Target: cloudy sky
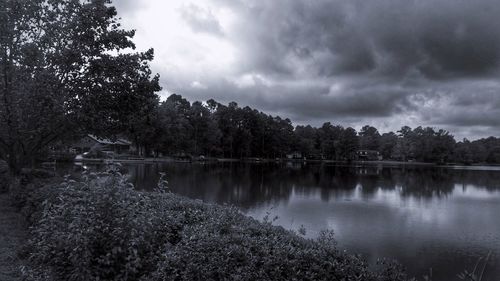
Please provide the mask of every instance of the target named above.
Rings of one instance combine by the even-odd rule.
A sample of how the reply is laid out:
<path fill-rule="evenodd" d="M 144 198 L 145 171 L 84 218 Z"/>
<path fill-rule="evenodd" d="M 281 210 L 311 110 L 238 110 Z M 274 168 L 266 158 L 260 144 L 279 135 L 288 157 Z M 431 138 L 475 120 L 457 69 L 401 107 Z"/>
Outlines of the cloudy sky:
<path fill-rule="evenodd" d="M 489 135 L 500 136 L 500 1 L 492 0 L 271 0 L 114 0 L 125 27 L 138 30 L 135 40 L 139 51 L 153 46 L 156 55 L 153 70 L 161 75 L 164 96 L 174 93 L 179 93 L 191 101 L 213 99 L 223 103 L 235 101 L 241 106 L 248 105 L 274 115 L 290 118 L 296 124 L 320 125 L 326 121 L 358 129 L 365 124 L 376 126 L 383 132 L 399 129 L 403 124 L 413 127 L 420 125 L 447 129 L 459 138 L 466 137 L 473 139 Z"/>

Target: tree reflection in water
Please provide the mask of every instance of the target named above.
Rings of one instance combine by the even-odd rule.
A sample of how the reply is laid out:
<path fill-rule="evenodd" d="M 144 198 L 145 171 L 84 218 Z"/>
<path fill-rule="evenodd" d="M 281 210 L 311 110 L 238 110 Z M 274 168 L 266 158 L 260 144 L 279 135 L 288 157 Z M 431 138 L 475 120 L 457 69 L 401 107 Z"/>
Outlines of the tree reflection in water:
<path fill-rule="evenodd" d="M 209 164 L 169 164 L 143 164 L 126 166 L 133 182 L 139 190 L 149 190 L 155 185 L 159 177 L 159 172 L 166 172 L 172 191 L 191 197 L 211 202 L 231 204 L 245 208 L 249 208 L 263 204 L 288 201 L 292 193 L 307 196 L 319 191 L 322 201 L 328 201 L 334 198 L 350 196 L 358 188 L 363 199 L 370 199 L 378 190 L 391 191 L 398 191 L 402 198 L 410 197 L 429 200 L 435 198 L 445 197 L 451 194 L 457 185 L 462 187 L 473 186 L 492 191 L 500 189 L 500 171 L 457 170 L 445 168 L 414 166 L 355 166 L 295 163 L 275 164 L 247 164 L 231 163 Z"/>

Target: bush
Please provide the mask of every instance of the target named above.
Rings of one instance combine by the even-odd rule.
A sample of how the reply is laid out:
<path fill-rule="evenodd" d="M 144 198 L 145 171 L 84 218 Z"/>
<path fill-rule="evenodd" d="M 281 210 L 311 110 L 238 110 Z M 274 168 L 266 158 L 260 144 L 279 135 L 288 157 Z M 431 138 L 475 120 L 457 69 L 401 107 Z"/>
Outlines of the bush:
<path fill-rule="evenodd" d="M 213 205 L 191 200 L 166 192 L 145 193 L 136 191 L 116 169 L 102 174 L 84 174 L 78 182 L 67 178 L 59 185 L 36 189 L 31 195 L 25 209 L 32 222 L 31 237 L 27 248 L 32 267 L 25 270 L 27 279 L 48 280 L 228 280 L 405 280 L 400 270 L 385 269 L 377 273 L 369 271 L 366 263 L 359 257 L 346 254 L 337 250 L 331 233 L 325 232 L 317 240 L 309 240 L 268 222 L 259 222 L 243 215 L 235 208 Z M 161 190 L 165 189 L 163 179 Z"/>

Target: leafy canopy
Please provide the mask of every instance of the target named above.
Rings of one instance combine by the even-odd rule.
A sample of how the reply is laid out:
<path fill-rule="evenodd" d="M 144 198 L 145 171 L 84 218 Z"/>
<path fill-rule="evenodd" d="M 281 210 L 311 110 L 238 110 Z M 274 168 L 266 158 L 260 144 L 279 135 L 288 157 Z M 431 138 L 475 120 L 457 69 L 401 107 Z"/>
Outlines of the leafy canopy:
<path fill-rule="evenodd" d="M 1 0 L 0 8 L 0 157 L 7 159 L 10 165 L 16 167 L 33 158 L 38 152 L 51 143 L 72 134 L 81 132 L 108 135 L 121 131 L 137 118 L 134 114 L 143 112 L 153 105 L 158 98 L 155 92 L 160 90 L 158 74 L 153 77 L 148 63 L 153 59 L 153 49 L 142 52 L 134 52 L 135 46 L 132 40 L 135 31 L 121 29 L 116 10 L 111 4 L 111 0 Z"/>

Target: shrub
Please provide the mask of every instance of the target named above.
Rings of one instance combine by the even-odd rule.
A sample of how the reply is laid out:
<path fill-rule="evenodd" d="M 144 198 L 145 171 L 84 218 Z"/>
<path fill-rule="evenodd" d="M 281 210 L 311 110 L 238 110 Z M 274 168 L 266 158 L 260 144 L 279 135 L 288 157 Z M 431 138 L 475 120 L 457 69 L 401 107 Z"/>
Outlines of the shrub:
<path fill-rule="evenodd" d="M 31 237 L 27 249 L 32 268 L 25 270 L 27 279 L 44 280 L 43 276 L 50 276 L 51 280 L 258 280 L 405 280 L 402 274 L 386 269 L 378 273 L 370 272 L 367 265 L 360 257 L 349 255 L 336 249 L 332 233 L 324 232 L 317 240 L 309 240 L 268 222 L 259 222 L 243 215 L 235 208 L 202 203 L 165 192 L 166 181 L 162 180 L 162 192 L 148 193 L 136 191 L 117 170 L 113 169 L 105 173 L 95 174 L 84 173 L 81 180 L 75 181 L 67 177 L 61 184 L 34 190 L 26 205 L 32 222 Z"/>

